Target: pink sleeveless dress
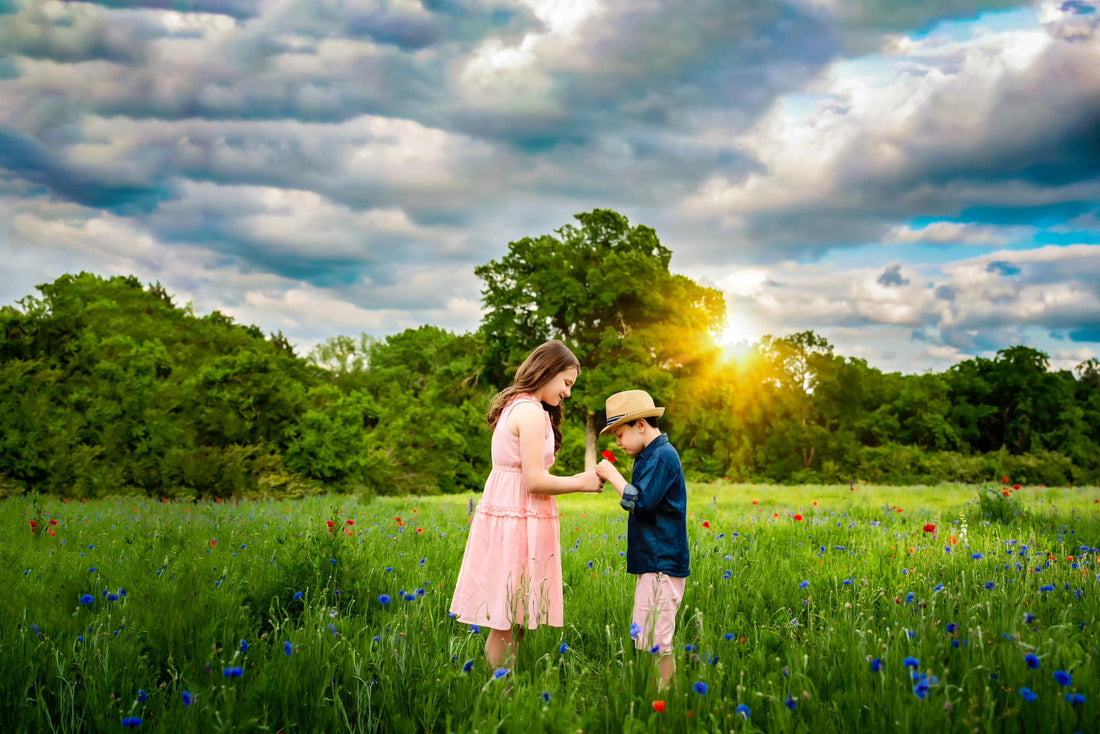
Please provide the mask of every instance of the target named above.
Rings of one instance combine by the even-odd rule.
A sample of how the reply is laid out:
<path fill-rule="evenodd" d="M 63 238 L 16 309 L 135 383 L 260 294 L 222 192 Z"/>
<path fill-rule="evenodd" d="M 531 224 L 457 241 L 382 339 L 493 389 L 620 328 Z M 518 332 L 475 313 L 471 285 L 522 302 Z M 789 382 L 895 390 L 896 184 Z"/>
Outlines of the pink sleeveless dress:
<path fill-rule="evenodd" d="M 528 493 L 523 483 L 520 459 L 519 439 L 508 431 L 507 422 L 511 409 L 520 402 L 532 402 L 542 410 L 539 400 L 532 395 L 517 395 L 502 410 L 492 437 L 492 469 L 471 524 L 450 610 L 460 622 L 504 630 L 516 625 L 534 629 L 541 624 L 563 627 L 563 588 L 560 551 L 559 515 L 554 496 Z M 554 461 L 554 441 L 550 419 L 547 413 L 544 447 L 545 468 L 549 469 Z"/>

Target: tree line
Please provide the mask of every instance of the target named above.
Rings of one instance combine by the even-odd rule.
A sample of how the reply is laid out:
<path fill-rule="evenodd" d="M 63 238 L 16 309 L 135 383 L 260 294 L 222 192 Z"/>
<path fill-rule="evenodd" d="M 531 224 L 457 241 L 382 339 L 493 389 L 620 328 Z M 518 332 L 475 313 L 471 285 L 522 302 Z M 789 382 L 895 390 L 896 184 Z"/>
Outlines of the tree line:
<path fill-rule="evenodd" d="M 385 337 L 336 336 L 299 356 L 282 334 L 266 334 L 216 311 L 198 316 L 190 305 L 179 306 L 160 284 L 87 273 L 65 275 L 0 311 L 0 494 L 35 491 L 77 498 L 136 493 L 156 497 L 299 496 L 328 490 L 371 494 L 450 493 L 480 489 L 491 466 L 485 413 L 492 395 L 506 384 L 527 351 L 547 338 L 562 338 L 582 360 L 582 377 L 566 408 L 559 468 L 574 472 L 593 460 L 606 394 L 629 387 L 647 388 L 668 409 L 663 422 L 691 479 L 797 483 L 866 481 L 897 484 L 1000 481 L 1050 485 L 1095 484 L 1100 476 L 1100 364 L 1092 358 L 1071 371 L 1051 371 L 1047 354 L 1025 346 L 1009 346 L 990 358 L 971 358 L 940 373 L 884 373 L 860 359 L 836 355 L 828 341 L 811 331 L 761 339 L 746 354 L 730 359 L 712 337 L 725 321 L 722 294 L 669 271 L 670 254 L 652 230 L 609 210 L 593 210 L 551 234 L 511 242 L 504 257 L 478 267 L 485 315 L 478 330 L 460 335 L 427 325 Z"/>

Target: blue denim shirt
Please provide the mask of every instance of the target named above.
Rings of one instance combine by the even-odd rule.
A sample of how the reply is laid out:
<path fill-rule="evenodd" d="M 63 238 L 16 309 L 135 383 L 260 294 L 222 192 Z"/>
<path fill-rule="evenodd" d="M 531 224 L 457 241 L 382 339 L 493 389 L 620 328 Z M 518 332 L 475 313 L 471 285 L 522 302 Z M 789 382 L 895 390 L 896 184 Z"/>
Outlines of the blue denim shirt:
<path fill-rule="evenodd" d="M 631 481 L 624 489 L 620 505 L 629 512 L 627 540 L 627 571 L 632 574 L 661 572 L 674 577 L 687 577 L 690 573 L 688 543 L 686 525 L 686 485 L 679 456 L 665 434 L 661 434 L 636 456 Z"/>

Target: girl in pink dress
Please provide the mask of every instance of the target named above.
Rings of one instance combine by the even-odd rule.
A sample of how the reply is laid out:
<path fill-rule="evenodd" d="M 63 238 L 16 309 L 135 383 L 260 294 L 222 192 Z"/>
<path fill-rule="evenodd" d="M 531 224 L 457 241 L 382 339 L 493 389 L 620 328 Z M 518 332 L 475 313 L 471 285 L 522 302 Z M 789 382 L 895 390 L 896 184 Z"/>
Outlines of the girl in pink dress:
<path fill-rule="evenodd" d="M 580 371 L 579 361 L 563 343 L 553 339 L 537 347 L 518 369 L 512 385 L 494 396 L 487 418 L 492 430 L 492 469 L 471 524 L 450 610 L 461 622 L 489 628 L 484 650 L 488 664 L 496 669 L 514 658 L 525 631 L 541 624 L 563 627 L 563 600 L 558 511 L 555 495 L 577 492 L 599 492 L 603 483 L 593 470 L 565 477 L 548 473 L 561 444 L 562 401 L 568 397 Z"/>

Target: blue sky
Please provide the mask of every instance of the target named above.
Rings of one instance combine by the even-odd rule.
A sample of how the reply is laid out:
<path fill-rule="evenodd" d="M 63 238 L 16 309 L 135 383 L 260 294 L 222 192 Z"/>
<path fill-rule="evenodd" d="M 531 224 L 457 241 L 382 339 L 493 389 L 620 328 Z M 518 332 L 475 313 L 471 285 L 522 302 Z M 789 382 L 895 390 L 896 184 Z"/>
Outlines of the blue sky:
<path fill-rule="evenodd" d="M 926 3 L 828 0 L 665 0 L 113 0 L 0 0 L 0 304 L 12 304 L 63 273 L 132 274 L 161 284 L 201 314 L 216 309 L 292 339 L 301 353 L 337 334 L 383 336 L 428 323 L 462 333 L 480 323 L 479 283 L 472 269 L 505 254 L 509 241 L 550 232 L 593 207 L 611 208 L 654 228 L 673 253 L 672 269 L 726 292 L 729 342 L 814 329 L 838 351 L 888 371 L 924 372 L 1020 343 L 1045 351 L 1056 368 L 1068 369 L 1100 352 L 1100 0 L 938 0 Z"/>

